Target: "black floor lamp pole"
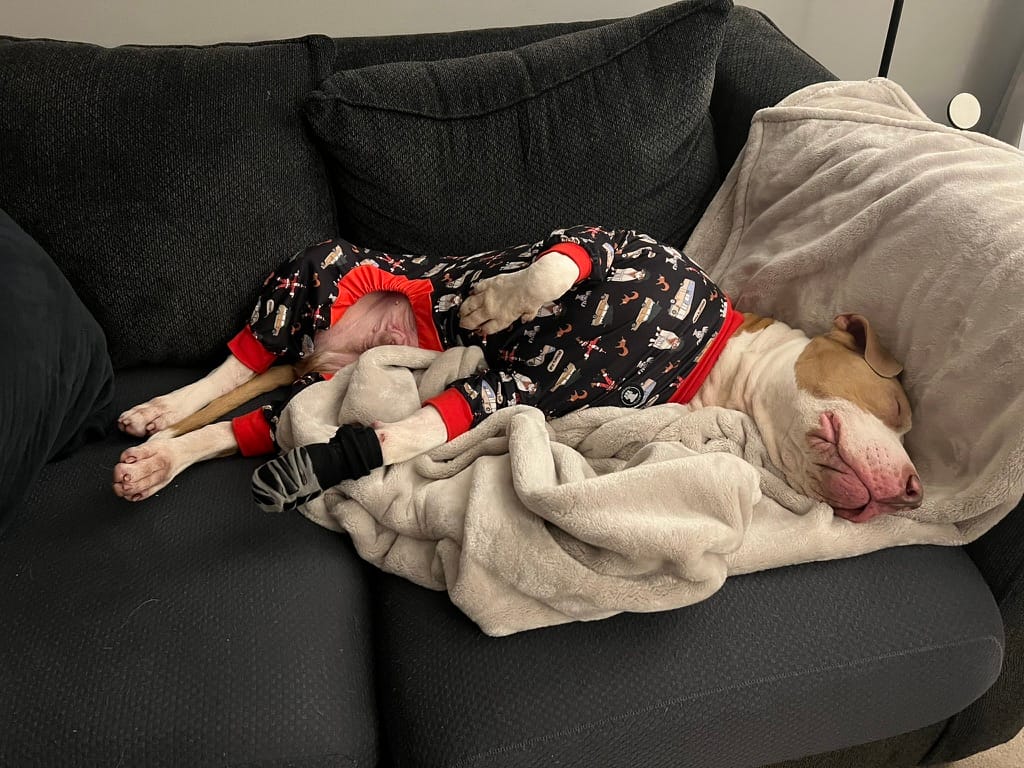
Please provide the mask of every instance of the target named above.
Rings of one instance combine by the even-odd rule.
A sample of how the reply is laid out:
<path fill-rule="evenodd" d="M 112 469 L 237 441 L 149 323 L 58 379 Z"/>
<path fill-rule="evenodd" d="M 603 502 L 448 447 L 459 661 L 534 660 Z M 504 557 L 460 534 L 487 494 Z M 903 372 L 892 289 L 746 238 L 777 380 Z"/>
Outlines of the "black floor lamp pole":
<path fill-rule="evenodd" d="M 878 75 L 880 77 L 887 77 L 895 41 L 898 29 L 903 6 L 903 0 L 894 0 L 884 47 Z"/>

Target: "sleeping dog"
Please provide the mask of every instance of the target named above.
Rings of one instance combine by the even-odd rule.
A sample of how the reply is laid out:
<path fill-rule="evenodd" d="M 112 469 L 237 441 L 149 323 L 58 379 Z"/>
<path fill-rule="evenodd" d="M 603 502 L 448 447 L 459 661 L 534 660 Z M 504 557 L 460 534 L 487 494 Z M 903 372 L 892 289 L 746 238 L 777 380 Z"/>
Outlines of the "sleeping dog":
<path fill-rule="evenodd" d="M 589 406 L 644 407 L 660 403 L 725 406 L 748 413 L 758 426 L 771 458 L 796 490 L 830 504 L 840 516 L 856 522 L 920 505 L 924 490 L 901 441 L 912 424 L 909 401 L 897 378 L 902 368 L 884 348 L 865 317 L 839 314 L 829 332 L 813 338 L 771 319 L 740 313 L 702 270 L 679 251 L 638 232 L 582 226 L 556 231 L 538 243 L 455 258 L 396 256 L 334 239 L 302 250 L 268 276 L 247 326 L 229 344 L 229 359 L 202 380 L 126 411 L 118 421 L 123 432 L 150 440 L 125 451 L 114 471 L 114 493 L 133 502 L 149 497 L 187 467 L 213 456 L 273 454 L 275 429 L 283 403 L 262 407 L 229 422 L 208 423 L 258 394 L 292 382 L 292 393 L 326 378 L 370 348 L 391 343 L 441 351 L 455 345 L 481 344 L 488 368 L 454 383 L 407 418 L 391 424 L 343 425 L 328 443 L 297 448 L 261 466 L 253 476 L 253 495 L 264 510 L 294 509 L 337 483 L 419 455 L 457 437 L 500 408 L 517 403 L 535 406 L 551 418 Z"/>

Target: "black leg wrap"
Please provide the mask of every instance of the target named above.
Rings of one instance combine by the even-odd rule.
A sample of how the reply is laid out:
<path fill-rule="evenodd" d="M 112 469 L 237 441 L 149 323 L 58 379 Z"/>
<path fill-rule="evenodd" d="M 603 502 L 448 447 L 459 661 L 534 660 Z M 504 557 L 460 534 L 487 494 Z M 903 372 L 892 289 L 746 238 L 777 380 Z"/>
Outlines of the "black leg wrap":
<path fill-rule="evenodd" d="M 312 459 L 317 476 L 322 480 L 321 484 L 326 488 L 334 485 L 344 480 L 357 479 L 368 474 L 374 469 L 383 465 L 383 458 L 379 440 L 373 428 L 357 425 L 347 424 L 341 426 L 327 444 L 307 447 L 320 449 Z"/>
<path fill-rule="evenodd" d="M 373 429 L 359 425 L 342 425 L 329 442 L 298 447 L 264 464 L 255 471 L 252 478 L 252 491 L 255 502 L 265 511 L 287 511 L 318 497 L 327 489 L 345 480 L 361 478 L 384 464 L 379 441 Z"/>

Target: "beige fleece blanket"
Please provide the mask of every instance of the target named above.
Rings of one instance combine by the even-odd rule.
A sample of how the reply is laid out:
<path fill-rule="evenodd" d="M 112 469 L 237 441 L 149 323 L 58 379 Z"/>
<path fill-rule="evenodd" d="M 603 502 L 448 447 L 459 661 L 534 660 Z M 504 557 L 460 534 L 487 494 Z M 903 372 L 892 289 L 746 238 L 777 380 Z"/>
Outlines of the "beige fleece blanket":
<path fill-rule="evenodd" d="M 930 124 L 899 88 L 886 81 L 815 85 L 756 115 L 749 143 L 686 249 L 737 298 L 740 308 L 774 314 L 797 326 L 819 332 L 839 310 L 864 311 L 907 367 L 906 381 L 917 416 L 907 445 L 923 476 L 928 502 L 911 517 L 884 516 L 860 525 L 834 518 L 829 508 L 790 490 L 769 463 L 759 435 L 747 416 L 733 411 L 662 405 L 640 410 L 595 407 L 546 423 L 540 411 L 522 406 L 502 410 L 470 432 L 432 453 L 335 488 L 302 510 L 315 522 L 350 535 L 361 557 L 428 588 L 447 590 L 453 602 L 489 634 L 498 635 L 575 620 L 596 620 L 623 611 L 656 611 L 692 604 L 714 593 L 729 575 L 915 543 L 961 544 L 997 523 L 1021 495 L 1021 304 L 1024 298 L 1021 153 L 983 137 Z M 277 434 L 283 447 L 326 440 L 341 422 L 396 421 L 484 362 L 476 347 L 437 353 L 402 347 L 373 349 L 330 381 L 305 389 L 287 407 Z"/>
<path fill-rule="evenodd" d="M 745 149 L 689 241 L 686 254 L 706 268 L 743 310 L 770 314 L 813 335 L 828 328 L 835 313 L 852 310 L 869 316 L 889 349 L 906 365 L 903 381 L 914 410 L 914 425 L 905 443 L 924 481 L 926 500 L 914 519 L 946 525 L 951 541 L 976 539 L 1016 505 L 1024 488 L 1024 153 L 993 138 L 932 123 L 899 85 L 884 78 L 813 85 L 756 114 Z"/>

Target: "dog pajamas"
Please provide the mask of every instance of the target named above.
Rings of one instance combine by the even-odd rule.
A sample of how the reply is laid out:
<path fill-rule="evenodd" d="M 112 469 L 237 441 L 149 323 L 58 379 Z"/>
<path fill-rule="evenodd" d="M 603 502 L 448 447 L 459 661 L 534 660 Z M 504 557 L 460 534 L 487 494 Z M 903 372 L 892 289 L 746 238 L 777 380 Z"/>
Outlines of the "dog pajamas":
<path fill-rule="evenodd" d="M 248 325 L 228 344 L 234 354 L 251 369 L 260 373 L 280 358 L 295 362 L 313 353 L 315 333 L 333 326 L 360 297 L 375 291 L 395 291 L 409 297 L 420 347 L 439 351 L 455 346 L 482 345 L 488 369 L 452 383 L 443 393 L 425 402 L 439 410 L 451 440 L 502 407 L 515 404 L 534 405 L 551 418 L 590 405 L 638 407 L 667 402 L 686 402 L 695 394 L 727 340 L 743 319 L 708 276 L 679 251 L 638 232 L 579 226 L 555 231 L 537 243 L 461 257 L 400 256 L 362 248 L 342 240 L 330 240 L 299 252 L 267 278 Z M 515 321 L 510 327 L 485 338 L 461 328 L 459 309 L 476 283 L 494 275 L 521 270 L 551 250 L 568 256 L 579 266 L 580 278 L 564 296 L 541 307 L 534 321 Z M 243 455 L 256 455 L 274 451 L 274 427 L 283 404 L 262 408 L 232 422 Z M 297 382 L 296 390 L 319 378 L 314 375 Z"/>

